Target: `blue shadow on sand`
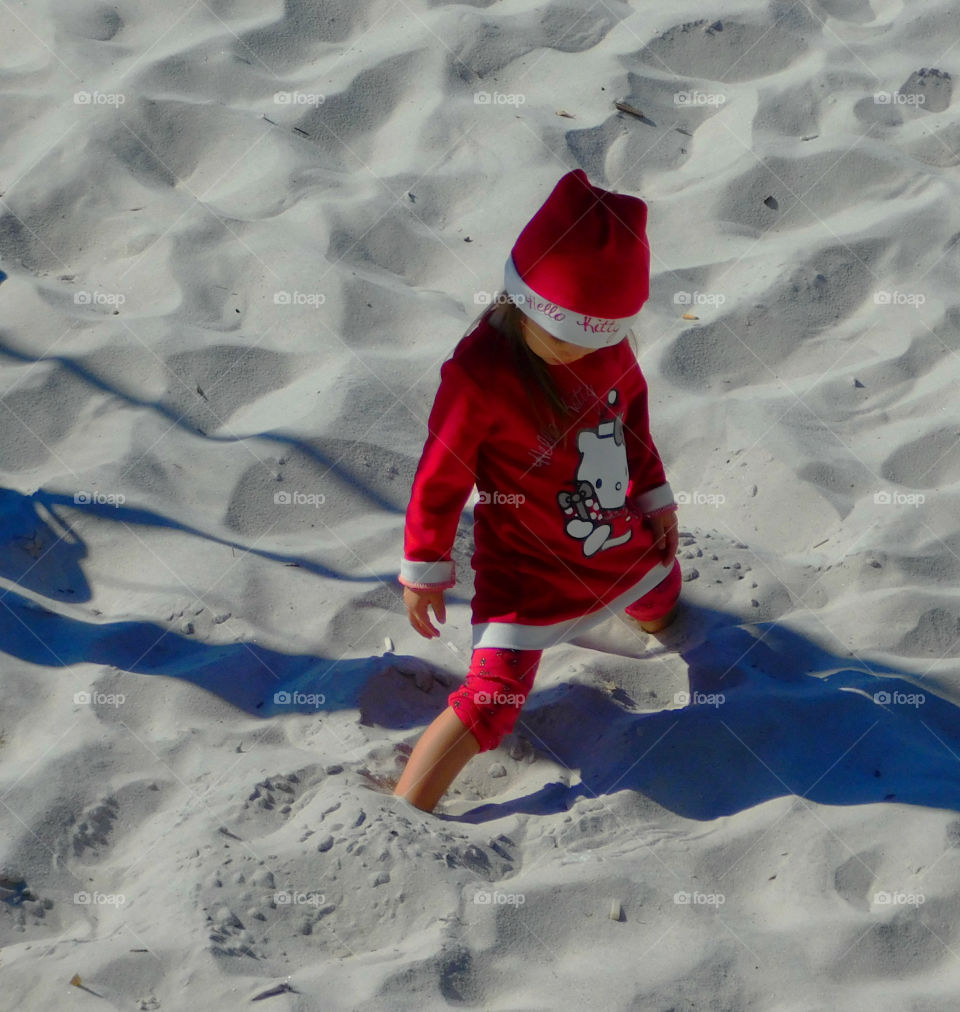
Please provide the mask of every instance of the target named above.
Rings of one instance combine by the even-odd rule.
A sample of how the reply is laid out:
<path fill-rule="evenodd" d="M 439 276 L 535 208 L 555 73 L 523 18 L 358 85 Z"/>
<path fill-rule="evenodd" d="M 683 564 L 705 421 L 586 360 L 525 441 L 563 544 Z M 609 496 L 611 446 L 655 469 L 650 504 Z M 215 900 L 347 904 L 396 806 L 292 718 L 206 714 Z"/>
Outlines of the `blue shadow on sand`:
<path fill-rule="evenodd" d="M 386 656 L 335 660 L 302 654 L 288 654 L 253 643 L 208 644 L 149 621 L 86 622 L 54 612 L 11 589 L 0 592 L 0 647 L 2 654 L 38 665 L 58 668 L 80 663 L 99 664 L 135 674 L 167 676 L 185 681 L 208 691 L 251 715 L 269 717 L 293 713 L 317 713 L 352 708 L 367 709 L 371 683 L 389 682 L 391 666 L 398 671 L 416 659 Z M 413 727 L 422 721 L 422 713 L 412 713 L 396 727 Z M 323 702 L 317 705 L 312 698 L 322 694 Z"/>
<path fill-rule="evenodd" d="M 580 783 L 570 786 L 555 782 L 530 795 L 510 801 L 482 805 L 451 819 L 481 823 L 513 813 L 563 813 L 577 800 L 633 789 L 686 819 L 708 820 L 738 812 L 776 797 L 794 795 L 822 804 L 845 805 L 890 801 L 960 811 L 960 708 L 889 668 L 835 656 L 801 636 L 773 622 L 742 626 L 734 616 L 688 605 L 687 628 L 708 628 L 706 639 L 681 654 L 689 669 L 691 706 L 651 713 L 635 713 L 599 691 L 580 685 L 555 687 L 532 695 L 517 726 L 549 756 L 580 773 Z"/>
<path fill-rule="evenodd" d="M 577 799 L 633 789 L 683 817 L 706 820 L 734 813 L 775 797 L 797 795 L 824 804 L 856 804 L 886 801 L 960 810 L 960 708 L 889 667 L 834 656 L 802 636 L 774 623 L 745 625 L 735 616 L 688 605 L 682 623 L 698 636 L 695 644 L 678 650 L 688 667 L 689 689 L 695 700 L 722 694 L 723 703 L 697 702 L 682 708 L 643 714 L 586 685 L 564 685 L 533 692 L 517 727 L 564 766 L 580 771 L 580 783 L 572 787 L 553 782 L 530 796 L 480 806 L 455 818 L 478 823 L 513 813 L 563 812 Z M 149 621 L 90 622 L 55 611 L 56 603 L 89 601 L 90 590 L 81 568 L 86 546 L 56 513 L 56 505 L 75 505 L 70 497 L 40 491 L 31 496 L 0 489 L 0 522 L 6 536 L 0 549 L 0 576 L 17 585 L 0 591 L 0 648 L 7 656 L 52 668 L 87 662 L 133 673 L 175 677 L 207 690 L 249 714 L 263 717 L 357 709 L 364 724 L 404 730 L 421 728 L 446 707 L 446 690 L 422 694 L 401 672 L 441 671 L 413 657 L 386 655 L 336 660 L 307 654 L 289 654 L 253 643 L 208 644 Z M 128 523 L 180 525 L 152 513 L 89 504 L 86 508 Z M 50 607 L 19 592 L 42 593 Z M 297 560 L 263 553 L 275 562 L 289 564 Z"/>
<path fill-rule="evenodd" d="M 17 587 L 0 588 L 0 653 L 37 665 L 63 667 L 79 663 L 99 664 L 132 673 L 173 677 L 201 687 L 251 715 L 266 717 L 295 713 L 317 714 L 344 709 L 360 709 L 362 722 L 404 729 L 422 725 L 424 695 L 398 674 L 425 671 L 445 675 L 416 658 L 393 655 L 332 659 L 306 654 L 291 654 L 248 642 L 209 644 L 146 619 L 106 622 L 72 617 L 55 610 L 58 602 L 77 604 L 91 600 L 91 590 L 81 567 L 87 546 L 62 515 L 64 507 L 127 524 L 174 527 L 191 535 L 231 544 L 147 510 L 91 502 L 75 503 L 73 496 L 39 490 L 29 496 L 11 489 L 0 489 L 0 577 Z M 336 579 L 376 582 L 378 576 L 351 577 L 301 558 L 237 546 L 239 550 L 252 551 L 277 564 L 292 565 Z M 45 597 L 42 603 L 20 590 Z M 397 585 L 398 613 L 402 609 L 400 589 Z"/>
<path fill-rule="evenodd" d="M 0 530 L 4 534 L 0 546 L 0 576 L 13 581 L 23 588 L 36 591 L 54 599 L 76 602 L 90 600 L 90 589 L 79 565 L 86 554 L 85 546 L 67 520 L 58 513 L 58 508 L 92 515 L 129 526 L 165 527 L 262 557 L 266 560 L 300 568 L 328 578 L 350 582 L 373 583 L 393 580 L 393 574 L 356 576 L 299 556 L 273 552 L 207 533 L 148 509 L 93 501 L 77 502 L 75 496 L 40 489 L 29 495 L 7 488 L 0 488 Z"/>

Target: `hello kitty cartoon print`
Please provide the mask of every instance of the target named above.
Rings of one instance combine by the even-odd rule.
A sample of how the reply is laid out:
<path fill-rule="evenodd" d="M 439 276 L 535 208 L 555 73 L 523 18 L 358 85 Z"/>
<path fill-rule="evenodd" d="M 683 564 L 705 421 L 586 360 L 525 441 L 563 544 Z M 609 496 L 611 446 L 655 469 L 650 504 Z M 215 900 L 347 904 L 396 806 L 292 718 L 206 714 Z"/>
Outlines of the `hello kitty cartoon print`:
<path fill-rule="evenodd" d="M 611 548 L 629 541 L 632 536 L 632 513 L 626 503 L 626 493 L 629 481 L 628 463 L 621 416 L 611 413 L 608 417 L 602 418 L 595 429 L 580 430 L 577 435 L 577 445 L 580 456 L 573 492 L 561 491 L 556 498 L 566 518 L 565 533 L 582 542 L 583 555 L 590 557 L 602 550 Z M 618 391 L 612 388 L 606 396 L 611 409 L 618 400 Z"/>

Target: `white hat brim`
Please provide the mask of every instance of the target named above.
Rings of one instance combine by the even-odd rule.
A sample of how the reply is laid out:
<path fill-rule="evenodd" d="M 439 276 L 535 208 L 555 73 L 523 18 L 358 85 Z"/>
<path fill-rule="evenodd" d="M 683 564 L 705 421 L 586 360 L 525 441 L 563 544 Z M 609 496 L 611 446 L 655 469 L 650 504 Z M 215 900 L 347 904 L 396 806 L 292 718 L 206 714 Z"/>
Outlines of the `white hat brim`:
<path fill-rule="evenodd" d="M 549 301 L 530 288 L 518 274 L 511 254 L 506 261 L 504 277 L 504 289 L 514 304 L 557 339 L 580 346 L 596 349 L 620 343 L 637 319 L 639 314 L 623 318 L 607 318 L 587 315 L 573 311 Z"/>

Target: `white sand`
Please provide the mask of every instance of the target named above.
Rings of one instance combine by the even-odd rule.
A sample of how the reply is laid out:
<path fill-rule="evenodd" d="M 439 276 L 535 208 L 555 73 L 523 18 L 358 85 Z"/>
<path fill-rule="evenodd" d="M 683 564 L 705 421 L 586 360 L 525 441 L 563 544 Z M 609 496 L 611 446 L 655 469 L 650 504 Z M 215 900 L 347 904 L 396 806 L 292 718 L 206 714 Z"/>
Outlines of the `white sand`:
<path fill-rule="evenodd" d="M 9 0 L 0 27 L 0 268 L 2 543 L 0 766 L 0 1005 L 6 1009 L 236 1009 L 286 981 L 262 1009 L 711 1010 L 938 1010 L 960 1008 L 960 729 L 956 667 L 960 621 L 960 429 L 955 405 L 960 366 L 960 117 L 950 78 L 960 67 L 956 6 L 946 1 L 832 0 L 717 5 L 333 2 Z M 497 291 L 512 240 L 565 170 L 649 201 L 654 276 L 640 331 L 654 433 L 682 507 L 686 612 L 660 643 L 612 620 L 584 639 L 548 651 L 517 734 L 471 762 L 432 817 L 389 795 L 388 780 L 465 671 L 469 655 L 469 513 L 455 547 L 460 574 L 441 639 L 425 642 L 407 625 L 397 582 L 404 511 L 442 361 L 480 309 L 474 293 Z M 615 98 L 641 109 L 644 120 L 615 111 Z"/>

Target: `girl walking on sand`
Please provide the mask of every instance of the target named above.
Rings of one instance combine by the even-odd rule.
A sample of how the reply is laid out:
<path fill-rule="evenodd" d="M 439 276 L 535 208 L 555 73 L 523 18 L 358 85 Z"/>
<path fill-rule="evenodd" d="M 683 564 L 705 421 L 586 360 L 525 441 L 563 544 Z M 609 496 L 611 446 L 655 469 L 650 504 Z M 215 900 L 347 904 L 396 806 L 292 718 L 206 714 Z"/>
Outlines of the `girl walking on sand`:
<path fill-rule="evenodd" d="M 465 683 L 448 696 L 449 707 L 430 724 L 415 747 L 393 793 L 430 812 L 472 755 L 495 748 L 512 730 L 529 693 L 544 649 L 575 636 L 620 610 L 656 633 L 672 620 L 681 586 L 674 498 L 649 430 L 647 388 L 628 331 L 648 296 L 650 255 L 646 232 L 647 206 L 641 199 L 593 187 L 582 169 L 565 174 L 520 234 L 506 263 L 504 291 L 445 360 L 406 514 L 403 557 L 399 577 L 412 626 L 427 639 L 440 635 L 428 613 L 445 622 L 444 591 L 456 583 L 451 551 L 463 507 L 476 484 L 472 657 Z"/>

